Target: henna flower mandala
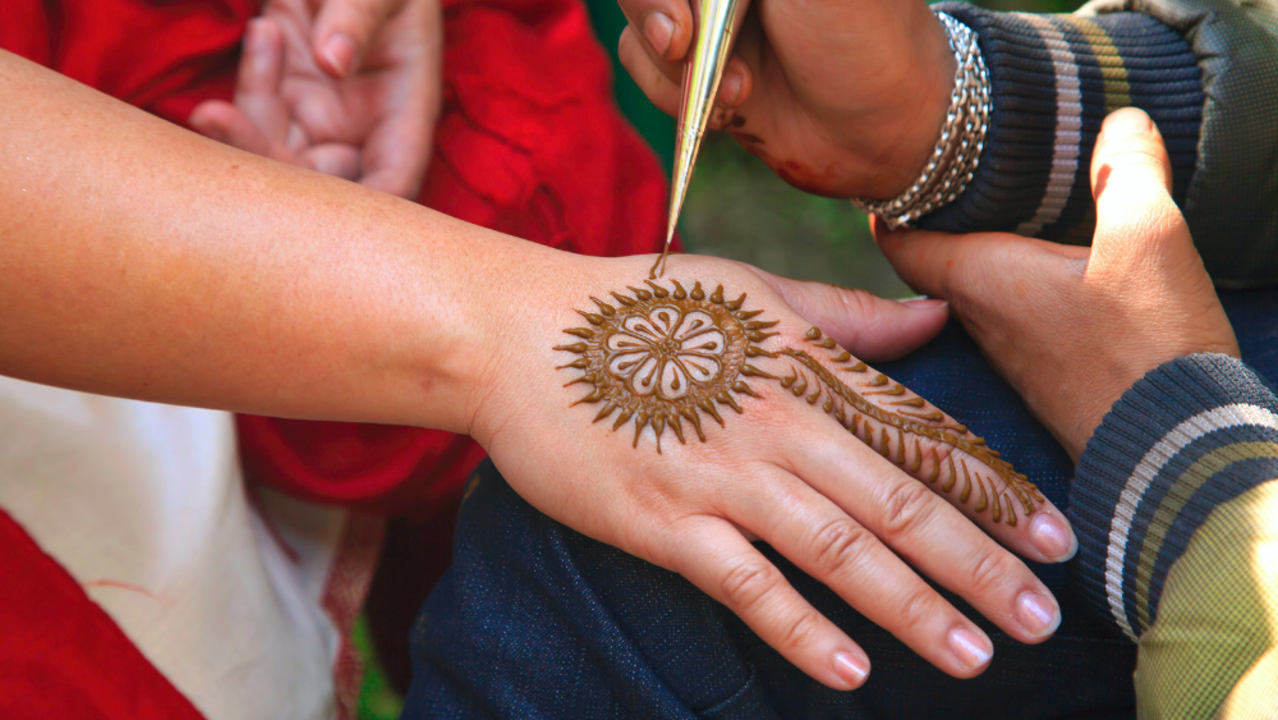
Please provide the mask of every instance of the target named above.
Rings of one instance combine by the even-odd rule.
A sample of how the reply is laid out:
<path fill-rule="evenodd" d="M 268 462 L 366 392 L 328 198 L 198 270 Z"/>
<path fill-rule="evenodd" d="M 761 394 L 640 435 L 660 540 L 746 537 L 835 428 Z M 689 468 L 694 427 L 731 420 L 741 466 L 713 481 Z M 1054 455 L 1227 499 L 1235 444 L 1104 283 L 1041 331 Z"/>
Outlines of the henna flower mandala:
<path fill-rule="evenodd" d="M 593 297 L 598 313 L 580 312 L 590 326 L 565 330 L 583 341 L 555 348 L 583 356 L 563 367 L 584 370 L 584 375 L 568 384 L 590 383 L 594 390 L 576 403 L 602 403 L 596 422 L 617 413 L 614 431 L 634 419 L 636 447 L 645 426 L 654 429 L 659 451 L 661 438 L 667 427 L 684 443 L 684 421 L 689 424 L 704 443 L 701 412 L 723 425 L 718 404 L 742 413 L 734 394 L 757 396 L 741 378 L 746 373 L 746 359 L 762 353 L 754 344 L 774 335 L 763 331 L 777 323 L 753 321 L 762 311 L 741 312 L 746 296 L 726 301 L 721 285 L 708 295 L 697 281 L 690 291 L 676 281 L 672 289 L 648 280 L 649 289 L 629 288 L 631 294 L 612 293 L 616 306 Z"/>

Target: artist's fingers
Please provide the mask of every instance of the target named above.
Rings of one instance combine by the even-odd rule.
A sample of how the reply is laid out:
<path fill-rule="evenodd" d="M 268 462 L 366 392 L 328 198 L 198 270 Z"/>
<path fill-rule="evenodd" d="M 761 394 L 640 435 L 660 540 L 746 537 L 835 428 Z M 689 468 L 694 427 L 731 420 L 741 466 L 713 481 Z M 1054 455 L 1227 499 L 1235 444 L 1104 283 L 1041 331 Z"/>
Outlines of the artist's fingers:
<path fill-rule="evenodd" d="M 751 484 L 751 492 L 737 495 L 727 509 L 735 521 L 756 533 L 811 576 L 821 581 L 875 624 L 887 630 L 936 667 L 956 677 L 970 677 L 981 672 L 994 652 L 989 638 L 906 565 L 872 530 L 822 495 L 824 491 L 791 476 L 789 483 L 774 480 Z M 917 496 L 920 506 L 929 503 L 945 511 L 950 509 L 920 486 Z M 935 530 L 937 535 L 967 522 L 959 517 Z M 854 485 L 864 478 L 844 476 L 839 481 Z M 892 537 L 912 549 L 912 538 Z M 935 513 L 919 521 L 939 521 Z M 945 553 L 944 548 L 932 547 L 931 553 Z M 818 433 L 827 439 L 834 433 Z M 905 511 L 913 508 L 895 505 Z"/>
<path fill-rule="evenodd" d="M 668 75 L 666 69 L 654 62 L 645 49 L 633 27 L 629 26 L 623 30 L 619 40 L 618 55 L 623 66 L 631 77 L 652 103 L 659 109 L 673 116 L 677 113 L 681 96 L 679 75 Z"/>
<path fill-rule="evenodd" d="M 805 320 L 820 329 L 858 358 L 874 362 L 898 358 L 916 349 L 934 337 L 943 328 L 948 317 L 947 303 L 939 300 L 913 300 L 904 302 L 882 299 L 866 291 L 844 288 L 824 283 L 792 280 L 754 269 Z"/>
<path fill-rule="evenodd" d="M 836 626 L 810 605 L 787 581 L 777 567 L 770 562 L 727 522 L 719 519 L 704 518 L 697 521 L 697 525 L 670 550 L 670 567 L 740 617 L 761 639 L 810 676 L 831 688 L 849 690 L 860 686 L 868 675 L 870 664 L 864 652 Z"/>
<path fill-rule="evenodd" d="M 669 60 L 656 50 L 632 24 L 624 30 L 619 40 L 618 53 L 623 66 L 652 102 L 660 109 L 672 115 L 677 112 L 681 98 L 681 89 L 685 62 Z M 739 56 L 734 55 L 729 61 L 724 71 L 716 101 L 718 107 L 726 109 L 736 108 L 748 99 L 753 89 L 753 76 L 749 67 Z"/>
<path fill-rule="evenodd" d="M 317 64 L 334 78 L 341 79 L 352 73 L 375 35 L 388 18 L 396 13 L 404 4 L 405 0 L 325 0 L 317 16 L 312 37 L 312 51 Z"/>
<path fill-rule="evenodd" d="M 643 43 L 652 51 L 654 58 L 659 58 L 671 63 L 679 63 L 684 60 L 692 42 L 694 23 L 689 3 L 685 0 L 619 0 L 619 6 L 627 18 L 631 27 L 638 31 Z"/>
<path fill-rule="evenodd" d="M 801 476 L 924 574 L 961 596 L 990 620 L 1021 642 L 1038 642 L 1053 634 L 1060 620 L 1059 608 L 1050 592 L 1022 561 L 992 539 L 990 533 L 1027 557 L 1040 562 L 1060 560 L 1073 549 L 1069 526 L 1058 510 L 1048 504 L 1039 505 L 1031 517 L 1022 515 L 1017 527 L 993 520 L 987 505 L 980 514 L 955 511 L 973 507 L 994 483 L 989 478 L 993 473 L 982 468 L 978 479 L 978 464 L 970 458 L 959 458 L 951 467 L 948 456 L 932 484 L 909 476 L 893 463 L 902 441 L 912 445 L 906 437 L 888 433 L 893 461 L 881 457 L 880 452 L 847 435 L 817 439 L 817 433 L 807 433 L 793 444 L 792 458 Z M 1046 522 L 1047 544 L 1036 533 L 1035 522 Z M 910 465 L 917 448 L 911 447 L 903 464 Z M 920 463 L 926 473 L 940 457 Z M 1003 521 L 1014 503 L 1010 498 L 1005 500 Z M 955 498 L 966 485 L 969 497 Z M 875 439 L 881 442 L 885 436 L 881 428 Z"/>

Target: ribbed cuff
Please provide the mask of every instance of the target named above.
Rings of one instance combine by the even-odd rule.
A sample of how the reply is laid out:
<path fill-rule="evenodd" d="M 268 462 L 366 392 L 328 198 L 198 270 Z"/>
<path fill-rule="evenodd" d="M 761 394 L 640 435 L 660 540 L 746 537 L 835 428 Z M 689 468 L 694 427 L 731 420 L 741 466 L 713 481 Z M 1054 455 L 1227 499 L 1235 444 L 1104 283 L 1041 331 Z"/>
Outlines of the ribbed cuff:
<path fill-rule="evenodd" d="M 1135 640 L 1153 623 L 1167 571 L 1182 554 L 1194 533 L 1215 507 L 1278 475 L 1278 399 L 1262 380 L 1242 362 L 1226 355 L 1198 354 L 1163 364 L 1132 386 L 1112 408 L 1085 447 L 1070 493 L 1069 516 L 1079 540 L 1079 552 L 1070 567 L 1072 580 L 1089 603 Z"/>
<path fill-rule="evenodd" d="M 1182 36 L 1154 18 L 1140 13 L 1113 13 L 1092 17 L 990 12 L 965 3 L 940 3 L 934 8 L 950 14 L 978 33 L 981 50 L 990 72 L 993 105 L 988 136 L 978 171 L 962 197 L 920 220 L 919 227 L 955 233 L 998 230 L 1077 244 L 1089 244 L 1094 223 L 1089 173 L 1093 147 L 1105 115 L 1122 107 L 1137 106 L 1149 113 L 1164 136 L 1173 165 L 1174 197 L 1180 203 L 1194 173 L 1204 99 L 1201 73 L 1193 50 Z"/>

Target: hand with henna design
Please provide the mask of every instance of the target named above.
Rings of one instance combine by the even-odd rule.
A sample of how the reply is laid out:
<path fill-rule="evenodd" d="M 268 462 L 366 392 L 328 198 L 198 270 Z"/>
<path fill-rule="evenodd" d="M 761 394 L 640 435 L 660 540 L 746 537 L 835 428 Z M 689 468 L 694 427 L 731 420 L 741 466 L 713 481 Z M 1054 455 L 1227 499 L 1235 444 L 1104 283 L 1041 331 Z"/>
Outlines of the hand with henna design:
<path fill-rule="evenodd" d="M 733 57 L 725 72 L 713 121 L 790 183 L 809 192 L 835 197 L 891 198 L 899 194 L 915 180 L 934 149 L 947 113 L 956 67 L 944 28 L 922 0 L 824 0 L 802 3 L 791 0 L 755 0 L 743 15 Z M 619 55 L 627 71 L 656 106 L 673 116 L 679 108 L 683 68 L 695 36 L 690 0 L 618 0 L 630 23 L 619 40 Z"/>
<path fill-rule="evenodd" d="M 921 231 L 888 232 L 878 221 L 874 226 L 880 246 L 904 279 L 918 291 L 945 298 L 995 366 L 1076 461 L 1109 408 L 1137 379 L 1166 361 L 1194 353 L 1214 352 L 1240 356 L 1237 341 L 1181 214 L 1172 199 L 1170 162 L 1157 129 L 1145 112 L 1130 107 L 1110 115 L 1098 140 L 1091 170 L 1098 224 L 1091 248 L 1066 246 L 1004 233 L 985 233 L 957 236 Z"/>
<path fill-rule="evenodd" d="M 992 651 L 989 639 L 915 573 L 923 574 L 956 592 L 1016 639 L 1036 643 L 1051 635 L 1060 619 L 1057 605 L 1044 585 L 1006 547 L 1038 562 L 1061 561 L 1073 553 L 1072 533 L 1062 515 L 992 450 L 952 418 L 865 364 L 902 355 L 939 331 L 947 313 L 937 304 L 912 307 L 825 285 L 787 281 L 729 261 L 683 256 L 672 258 L 668 279 L 645 281 L 648 259 L 577 260 L 571 283 L 532 283 L 521 307 L 564 308 L 554 313 L 519 312 L 502 331 L 504 351 L 492 358 L 471 429 L 516 491 L 545 513 L 588 535 L 679 573 L 740 615 L 760 636 L 815 679 L 841 690 L 861 685 L 870 663 L 855 643 L 812 608 L 748 540 L 761 537 L 946 673 L 967 678 L 984 670 Z M 564 277 L 563 271 L 530 267 L 531 277 Z"/>

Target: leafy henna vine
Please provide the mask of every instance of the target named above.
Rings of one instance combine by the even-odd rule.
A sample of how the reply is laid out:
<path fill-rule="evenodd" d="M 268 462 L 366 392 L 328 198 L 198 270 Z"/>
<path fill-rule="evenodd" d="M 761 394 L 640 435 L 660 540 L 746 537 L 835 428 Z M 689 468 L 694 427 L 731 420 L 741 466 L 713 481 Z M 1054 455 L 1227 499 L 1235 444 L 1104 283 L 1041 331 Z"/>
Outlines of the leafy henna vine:
<path fill-rule="evenodd" d="M 814 353 L 827 355 L 825 363 L 806 350 L 786 346 L 767 351 L 760 344 L 779 333 L 767 332 L 779 322 L 758 320 L 763 310 L 742 310 L 747 295 L 728 301 L 721 285 L 708 295 L 697 281 L 690 291 L 674 280 L 672 289 L 648 279 L 646 288 L 629 287 L 630 294 L 611 292 L 615 305 L 593 297 L 597 312 L 578 311 L 589 325 L 565 330 L 579 341 L 554 348 L 581 356 L 560 368 L 584 371 L 567 385 L 591 384 L 591 392 L 572 404 L 601 405 L 594 423 L 615 415 L 614 432 L 633 420 L 635 448 L 645 428 L 652 427 L 659 452 L 667 428 L 685 444 L 685 422 L 703 443 L 702 413 L 725 427 L 720 405 L 742 414 L 736 395 L 761 398 L 746 379 L 770 382 L 830 416 L 866 444 L 903 469 L 949 494 L 961 479 L 958 501 L 965 505 L 975 496 L 974 513 L 990 509 L 993 521 L 1017 525 L 1016 499 L 1027 516 L 1045 499 L 1036 487 L 975 435 L 923 399 L 853 357 L 815 327 L 804 337 Z M 775 375 L 750 362 L 783 361 L 787 368 Z M 984 467 L 970 468 L 969 459 Z"/>

